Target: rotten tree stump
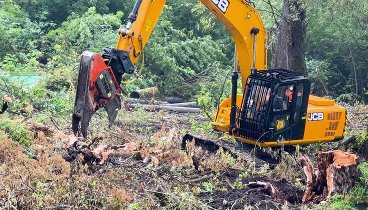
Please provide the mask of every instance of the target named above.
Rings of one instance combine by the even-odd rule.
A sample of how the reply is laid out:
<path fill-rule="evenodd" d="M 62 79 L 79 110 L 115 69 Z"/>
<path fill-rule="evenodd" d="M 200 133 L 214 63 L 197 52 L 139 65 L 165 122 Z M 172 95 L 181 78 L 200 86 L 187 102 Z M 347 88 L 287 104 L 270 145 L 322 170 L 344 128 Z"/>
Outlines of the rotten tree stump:
<path fill-rule="evenodd" d="M 304 195 L 302 201 L 306 203 L 313 200 L 318 202 L 324 200 L 332 195 L 337 194 L 341 194 L 346 192 L 353 187 L 354 182 L 358 179 L 357 161 L 358 157 L 354 154 L 345 152 L 338 150 L 334 150 L 336 151 L 321 152 L 318 154 L 317 161 L 317 166 L 318 167 L 314 168 L 312 163 L 308 156 L 303 155 L 302 160 L 303 169 L 307 179 L 307 183 Z"/>

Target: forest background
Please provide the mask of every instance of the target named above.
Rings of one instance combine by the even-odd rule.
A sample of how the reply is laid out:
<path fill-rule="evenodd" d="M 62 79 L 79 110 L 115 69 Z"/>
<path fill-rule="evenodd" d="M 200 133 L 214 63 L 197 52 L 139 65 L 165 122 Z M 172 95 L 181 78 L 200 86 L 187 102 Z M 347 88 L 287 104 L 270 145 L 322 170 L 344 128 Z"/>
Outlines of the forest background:
<path fill-rule="evenodd" d="M 0 88 L 19 99 L 18 105 L 25 102 L 31 103 L 37 110 L 51 111 L 56 114 L 70 113 L 79 61 L 79 56 L 85 49 L 100 53 L 103 47 L 114 47 L 117 40 L 117 31 L 125 22 L 135 1 L 113 0 L 92 1 L 74 0 L 2 0 L 0 10 L 0 71 L 2 75 Z M 133 89 L 157 86 L 163 96 L 175 96 L 185 98 L 196 98 L 196 96 L 208 96 L 211 105 L 219 104 L 220 96 L 227 97 L 230 92 L 230 73 L 232 68 L 234 44 L 230 35 L 222 25 L 196 0 L 177 1 L 169 0 L 157 26 L 145 50 L 144 74 L 136 83 L 125 86 L 122 90 L 127 94 Z M 311 80 L 313 94 L 331 97 L 345 103 L 368 102 L 367 72 L 368 60 L 368 2 L 353 0 L 341 1 L 307 0 L 302 5 L 306 11 L 306 61 L 307 71 Z M 277 27 L 282 16 L 282 0 L 265 1 L 261 0 L 254 2 L 263 17 L 268 32 L 269 64 L 272 63 L 272 48 L 276 39 Z M 20 86 L 21 90 L 9 87 Z M 220 88 L 225 84 L 225 89 Z"/>

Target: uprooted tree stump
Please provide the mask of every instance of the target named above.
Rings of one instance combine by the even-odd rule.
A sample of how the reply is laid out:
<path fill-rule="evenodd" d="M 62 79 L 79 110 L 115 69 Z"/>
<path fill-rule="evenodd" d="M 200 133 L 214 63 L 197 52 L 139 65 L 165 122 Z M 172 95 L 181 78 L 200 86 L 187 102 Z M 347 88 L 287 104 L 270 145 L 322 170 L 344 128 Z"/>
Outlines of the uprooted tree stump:
<path fill-rule="evenodd" d="M 357 161 L 358 157 L 354 154 L 345 152 L 338 150 L 334 150 L 336 151 L 321 152 L 318 154 L 317 161 L 317 166 L 318 167 L 314 168 L 312 163 L 308 156 L 303 155 L 302 159 L 302 163 L 305 175 L 306 175 L 307 183 L 305 191 L 302 202 L 304 203 L 311 201 L 316 201 L 318 202 L 324 200 L 328 197 L 335 194 L 341 194 L 346 192 L 353 187 L 354 182 L 358 179 Z"/>

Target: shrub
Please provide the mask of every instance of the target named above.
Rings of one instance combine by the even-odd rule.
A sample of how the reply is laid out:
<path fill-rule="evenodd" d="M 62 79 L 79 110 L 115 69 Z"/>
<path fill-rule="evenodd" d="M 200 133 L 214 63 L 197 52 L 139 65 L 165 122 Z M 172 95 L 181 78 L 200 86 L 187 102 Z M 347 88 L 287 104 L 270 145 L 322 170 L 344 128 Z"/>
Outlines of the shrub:
<path fill-rule="evenodd" d="M 123 13 L 119 12 L 115 15 L 111 14 L 105 15 L 96 14 L 96 10 L 93 6 L 84 14 L 80 16 L 76 15 L 72 16 L 66 21 L 62 23 L 61 27 L 58 28 L 49 32 L 46 37 L 49 45 L 45 47 L 46 53 L 51 48 L 53 52 L 50 52 L 52 56 L 50 60 L 56 65 L 64 64 L 67 65 L 73 64 L 71 57 L 75 59 L 85 50 L 89 50 L 94 52 L 98 52 L 102 51 L 102 48 L 108 46 L 114 45 L 117 39 L 117 34 L 116 30 L 120 27 L 120 19 L 123 15 Z M 79 62 L 79 60 L 74 60 L 74 62 Z"/>
<path fill-rule="evenodd" d="M 33 136 L 32 132 L 29 131 L 29 128 L 24 125 L 18 120 L 13 120 L 5 118 L 1 118 L 0 121 L 0 130 L 6 131 L 5 132 L 11 140 L 19 143 L 24 146 L 28 147 L 32 144 Z"/>

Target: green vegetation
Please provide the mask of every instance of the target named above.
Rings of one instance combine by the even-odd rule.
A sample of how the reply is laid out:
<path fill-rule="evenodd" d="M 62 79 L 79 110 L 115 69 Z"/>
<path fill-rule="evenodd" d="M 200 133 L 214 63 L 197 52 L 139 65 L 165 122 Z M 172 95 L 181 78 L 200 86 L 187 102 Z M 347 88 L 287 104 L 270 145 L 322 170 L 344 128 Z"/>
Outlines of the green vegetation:
<path fill-rule="evenodd" d="M 16 142 L 17 142 L 22 145 L 28 147 L 32 144 L 33 137 L 33 133 L 31 131 L 30 132 L 28 127 L 23 124 L 22 124 L 20 120 L 12 120 L 4 118 L 0 118 L 0 130 L 1 130 L 8 134 L 9 139 L 11 139 Z"/>
<path fill-rule="evenodd" d="M 48 84 L 47 88 L 58 92 L 72 90 L 76 77 L 80 53 L 87 49 L 99 53 L 103 47 L 114 46 L 117 39 L 116 31 L 122 24 L 129 13 L 134 1 L 89 1 L 75 0 L 51 1 L 37 0 L 33 1 L 15 0 L 4 0 L 0 9 L 0 71 L 7 72 L 11 71 L 22 72 L 29 71 L 52 77 Z M 195 0 L 169 1 L 145 51 L 145 66 L 144 75 L 134 84 L 126 85 L 123 89 L 126 93 L 137 87 L 158 86 L 163 95 L 190 98 L 207 92 L 214 99 L 209 103 L 213 105 L 218 104 L 218 98 L 223 91 L 223 96 L 229 96 L 229 73 L 232 68 L 233 46 L 231 37 L 222 25 Z M 319 95 L 341 96 L 341 101 L 367 101 L 366 73 L 364 69 L 368 64 L 365 58 L 368 43 L 366 26 L 367 6 L 365 1 L 350 1 L 349 5 L 338 1 L 308 1 L 307 58 L 310 77 L 314 85 L 313 92 Z M 273 1 L 272 7 L 264 2 L 255 2 L 259 9 L 270 32 L 270 43 L 273 39 L 276 19 L 269 11 L 281 9 L 282 1 Z M 56 71 L 63 73 L 52 75 Z M 353 15 L 348 11 L 356 11 Z"/>
<path fill-rule="evenodd" d="M 367 2 L 351 0 L 342 2 L 333 0 L 328 2 L 320 0 L 316 1 L 310 1 L 309 10 L 308 36 L 307 45 L 307 55 L 309 62 L 310 75 L 314 78 L 315 86 L 315 92 L 325 91 L 326 95 L 338 96 L 347 94 L 351 94 L 354 100 L 368 100 L 368 90 L 367 85 L 368 75 L 366 69 L 367 63 L 367 59 L 363 58 L 367 55 L 368 44 L 367 40 L 368 34 L 367 26 L 368 6 Z"/>

